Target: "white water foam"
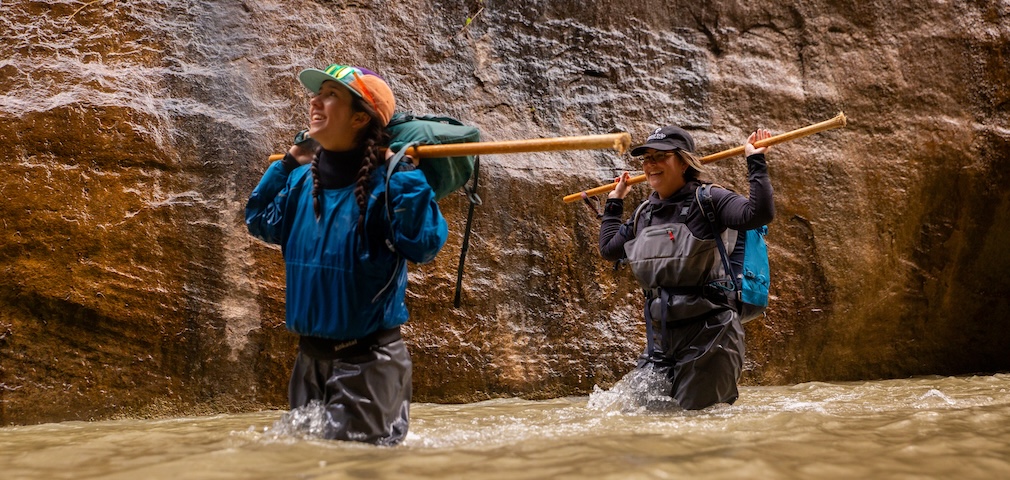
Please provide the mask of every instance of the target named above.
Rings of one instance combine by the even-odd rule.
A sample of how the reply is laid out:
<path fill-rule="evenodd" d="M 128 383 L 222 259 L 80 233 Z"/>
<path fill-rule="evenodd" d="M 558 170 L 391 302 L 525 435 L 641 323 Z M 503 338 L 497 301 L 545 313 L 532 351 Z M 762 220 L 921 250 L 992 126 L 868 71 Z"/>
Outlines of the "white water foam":
<path fill-rule="evenodd" d="M 322 439 L 328 419 L 328 414 L 323 403 L 317 400 L 312 400 L 307 404 L 285 413 L 270 427 L 265 430 L 262 437 L 266 442 Z"/>
<path fill-rule="evenodd" d="M 622 414 L 632 414 L 653 411 L 665 411 L 681 409 L 676 401 L 668 395 L 673 386 L 666 375 L 658 371 L 650 364 L 642 368 L 635 369 L 628 373 L 609 390 L 605 390 L 595 385 L 594 390 L 590 395 L 587 408 L 591 410 L 603 411 L 609 415 Z"/>

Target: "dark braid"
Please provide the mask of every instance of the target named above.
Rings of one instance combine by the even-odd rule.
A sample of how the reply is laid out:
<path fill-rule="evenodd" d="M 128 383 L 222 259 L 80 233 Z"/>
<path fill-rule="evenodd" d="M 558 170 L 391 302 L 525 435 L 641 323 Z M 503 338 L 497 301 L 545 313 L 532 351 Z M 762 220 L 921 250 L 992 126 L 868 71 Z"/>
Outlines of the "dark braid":
<path fill-rule="evenodd" d="M 359 172 L 354 192 L 359 208 L 358 231 L 363 234 L 365 217 L 371 186 L 369 181 L 374 170 L 384 164 L 385 159 L 384 150 L 389 136 L 381 122 L 373 114 L 373 119 L 366 128 L 362 130 L 362 140 L 365 145 L 364 156 L 361 168 Z"/>
<path fill-rule="evenodd" d="M 319 183 L 318 164 L 320 155 L 318 151 L 313 158 L 310 168 L 313 180 L 313 188 L 312 192 L 313 202 L 313 207 L 317 221 L 321 218 L 321 201 L 319 197 L 320 188 L 319 187 Z"/>

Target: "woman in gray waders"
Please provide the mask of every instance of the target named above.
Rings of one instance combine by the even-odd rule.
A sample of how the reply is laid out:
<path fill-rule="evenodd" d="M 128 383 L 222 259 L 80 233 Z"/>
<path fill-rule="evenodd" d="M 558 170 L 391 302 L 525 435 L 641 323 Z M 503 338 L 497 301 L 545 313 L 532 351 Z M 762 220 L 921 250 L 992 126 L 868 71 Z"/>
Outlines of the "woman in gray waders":
<path fill-rule="evenodd" d="M 710 221 L 703 212 L 696 193 L 702 184 L 698 177 L 704 165 L 694 155 L 694 141 L 688 132 L 676 126 L 667 126 L 656 130 L 645 143 L 632 149 L 632 156 L 642 156 L 643 168 L 653 192 L 626 223 L 622 221 L 629 174 L 624 172 L 606 202 L 599 239 L 601 256 L 610 261 L 627 259 L 646 296 L 647 348 L 638 361 L 638 368 L 651 367 L 666 375 L 672 384 L 670 395 L 685 409 L 701 409 L 717 403 L 733 403 L 738 397 L 737 383 L 743 366 L 745 341 L 732 280 L 725 271 L 715 240 L 716 230 L 728 245 L 734 245 L 736 232 L 757 228 L 771 222 L 775 213 L 764 148 L 754 148 L 753 143 L 771 137 L 767 130 L 758 130 L 749 136 L 745 148 L 748 170 L 749 198 L 719 187 L 711 187 L 715 218 Z"/>
<path fill-rule="evenodd" d="M 421 263 L 432 260 L 447 240 L 447 226 L 423 173 L 404 161 L 387 181 L 385 163 L 389 155 L 387 125 L 395 109 L 395 99 L 387 83 L 374 72 L 361 68 L 332 64 L 324 70 L 308 69 L 299 73 L 299 81 L 310 91 L 308 136 L 319 146 L 309 148 L 297 139 L 283 159 L 272 163 L 251 195 L 246 206 L 246 222 L 251 235 L 281 246 L 286 266 L 286 327 L 301 339 L 289 386 L 289 398 L 292 409 L 317 401 L 325 407 L 327 416 L 323 434 L 326 438 L 392 445 L 402 441 L 408 430 L 412 364 L 399 330 L 409 316 L 404 302 L 407 278 L 406 261 Z"/>

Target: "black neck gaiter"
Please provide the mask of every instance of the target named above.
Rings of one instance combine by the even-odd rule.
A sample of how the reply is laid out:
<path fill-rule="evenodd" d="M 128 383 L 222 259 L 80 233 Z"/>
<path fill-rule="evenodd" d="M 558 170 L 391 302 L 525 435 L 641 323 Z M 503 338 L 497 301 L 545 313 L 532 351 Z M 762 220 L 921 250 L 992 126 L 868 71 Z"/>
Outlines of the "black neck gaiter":
<path fill-rule="evenodd" d="M 318 159 L 319 188 L 328 189 L 344 188 L 356 182 L 358 174 L 362 165 L 364 156 L 364 149 L 358 149 L 342 152 L 335 152 L 321 149 Z"/>

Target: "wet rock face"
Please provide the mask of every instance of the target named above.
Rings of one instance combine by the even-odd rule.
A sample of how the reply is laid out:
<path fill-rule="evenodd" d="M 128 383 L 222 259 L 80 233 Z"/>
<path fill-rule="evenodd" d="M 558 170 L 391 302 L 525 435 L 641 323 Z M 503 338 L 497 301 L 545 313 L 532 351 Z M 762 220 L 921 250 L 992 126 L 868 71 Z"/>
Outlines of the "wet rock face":
<path fill-rule="evenodd" d="M 850 126 L 776 147 L 769 155 L 778 213 L 768 238 L 774 278 L 769 316 L 749 324 L 745 384 L 766 384 L 1010 370 L 1008 292 L 1010 199 L 1005 188 L 1010 160 L 1010 9 L 1005 2 L 940 3 L 821 1 L 786 7 L 773 2 L 597 2 L 369 1 L 164 3 L 129 0 L 112 2 L 4 3 L 0 22 L 11 35 L 0 47 L 0 142 L 6 158 L 0 177 L 0 424 L 285 407 L 287 378 L 297 340 L 284 330 L 284 273 L 280 250 L 249 237 L 243 223 L 243 204 L 265 168 L 267 154 L 281 151 L 306 121 L 306 99 L 294 76 L 300 68 L 340 61 L 370 66 L 388 78 L 403 109 L 451 115 L 481 127 L 487 141 L 629 131 L 638 142 L 656 126 L 673 122 L 691 130 L 703 154 L 737 146 L 756 126 L 784 132 L 846 112 Z M 467 205 L 463 196 L 451 196 L 440 203 L 451 227 L 450 243 L 432 264 L 411 267 L 408 301 L 413 316 L 405 332 L 414 360 L 415 400 L 449 402 L 504 396 L 546 397 L 588 393 L 594 385 L 609 386 L 628 370 L 644 344 L 639 295 L 629 272 L 603 262 L 596 251 L 598 222 L 582 205 L 560 203 L 561 196 L 604 183 L 629 167 L 628 158 L 596 151 L 485 157 L 460 309 L 451 307 Z M 739 157 L 712 166 L 709 179 L 746 192 L 745 164 Z M 634 205 L 648 193 L 638 186 L 626 203 Z"/>

